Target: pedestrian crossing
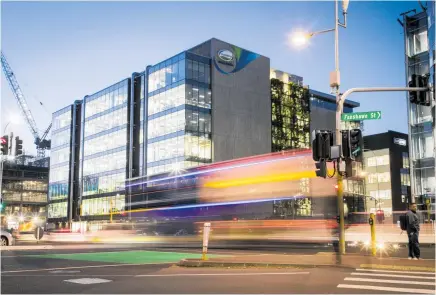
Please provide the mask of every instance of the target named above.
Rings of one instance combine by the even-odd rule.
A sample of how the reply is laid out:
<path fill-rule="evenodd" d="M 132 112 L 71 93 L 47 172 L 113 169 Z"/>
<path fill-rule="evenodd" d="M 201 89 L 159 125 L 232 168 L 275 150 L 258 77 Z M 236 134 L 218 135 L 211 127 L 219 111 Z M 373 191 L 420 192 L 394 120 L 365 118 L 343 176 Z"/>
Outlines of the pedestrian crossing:
<path fill-rule="evenodd" d="M 435 284 L 436 277 L 434 272 L 404 271 L 383 270 L 373 269 L 363 269 L 361 268 L 351 273 L 349 277 L 345 277 L 343 283 L 338 285 L 337 288 L 349 290 L 353 289 L 361 291 L 365 290 L 370 291 L 380 291 L 398 293 L 423 294 L 436 294 L 436 282 Z"/>

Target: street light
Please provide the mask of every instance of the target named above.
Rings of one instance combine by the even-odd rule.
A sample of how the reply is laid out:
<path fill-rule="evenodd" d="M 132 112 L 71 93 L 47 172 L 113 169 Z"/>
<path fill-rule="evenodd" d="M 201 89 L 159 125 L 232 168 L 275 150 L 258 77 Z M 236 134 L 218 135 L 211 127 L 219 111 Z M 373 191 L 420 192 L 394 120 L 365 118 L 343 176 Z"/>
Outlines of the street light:
<path fill-rule="evenodd" d="M 347 20 L 347 11 L 349 3 L 349 0 L 342 1 L 342 4 L 344 23 L 339 22 L 339 5 L 338 0 L 335 0 L 335 13 L 334 28 L 310 33 L 306 33 L 303 35 L 300 33 L 295 36 L 294 40 L 300 44 L 301 44 L 313 36 L 324 33 L 331 32 L 335 32 L 335 70 L 330 73 L 330 85 L 336 94 L 336 123 L 335 144 L 339 146 L 341 145 L 341 116 L 343 109 L 343 105 L 341 102 L 341 95 L 339 91 L 340 82 L 339 59 L 339 26 L 346 28 Z M 339 214 L 339 254 L 345 254 L 345 238 L 344 215 L 343 188 L 343 178 L 341 173 L 337 173 L 337 181 L 338 187 L 337 194 L 337 198 Z"/>

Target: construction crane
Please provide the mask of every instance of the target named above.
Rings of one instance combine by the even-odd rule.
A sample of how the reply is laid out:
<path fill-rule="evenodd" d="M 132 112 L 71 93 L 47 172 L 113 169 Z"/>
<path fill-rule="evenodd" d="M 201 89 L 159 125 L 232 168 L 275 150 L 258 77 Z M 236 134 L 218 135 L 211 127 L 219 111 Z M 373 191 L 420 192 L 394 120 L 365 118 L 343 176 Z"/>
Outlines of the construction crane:
<path fill-rule="evenodd" d="M 24 96 L 18 83 L 16 77 L 13 72 L 2 51 L 1 53 L 1 62 L 3 71 L 13 93 L 17 101 L 23 116 L 26 121 L 29 128 L 35 140 L 34 142 L 37 148 L 37 158 L 45 158 L 45 151 L 50 149 L 51 145 L 51 141 L 46 138 L 51 128 L 52 124 L 50 124 L 41 137 L 39 134 L 38 129 L 35 121 Z M 41 106 L 43 104 L 40 102 Z"/>

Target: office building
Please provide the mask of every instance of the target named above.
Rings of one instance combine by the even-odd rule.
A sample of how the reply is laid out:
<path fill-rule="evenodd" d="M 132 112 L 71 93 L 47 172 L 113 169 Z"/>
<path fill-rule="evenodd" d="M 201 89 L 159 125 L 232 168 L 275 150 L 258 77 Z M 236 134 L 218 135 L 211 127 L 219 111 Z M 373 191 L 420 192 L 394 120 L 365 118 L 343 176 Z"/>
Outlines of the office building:
<path fill-rule="evenodd" d="M 4 160 L 3 167 L 1 191 L 2 204 L 1 213 L 1 225 L 6 228 L 15 228 L 26 223 L 42 223 L 46 219 L 46 215 L 48 184 L 48 167 L 39 167 L 34 165 L 34 162 L 28 163 L 29 157 L 27 155 L 25 164 L 22 163 L 24 157 L 19 157 L 12 160 Z"/>
<path fill-rule="evenodd" d="M 212 39 L 152 66 L 96 93 L 92 94 L 53 114 L 49 217 L 55 222 L 83 218 L 89 220 L 107 219 L 111 207 L 117 212 L 129 209 L 130 199 L 135 193 L 125 187 L 129 179 L 172 171 L 177 171 L 210 163 L 263 154 L 277 150 L 300 147 L 308 147 L 310 143 L 310 128 L 319 128 L 325 123 L 321 117 L 314 124 L 309 117 L 311 104 L 318 117 L 322 115 L 322 110 L 332 114 L 332 123 L 334 127 L 334 96 L 303 90 L 301 77 L 271 70 L 269 58 L 216 39 Z M 277 77 L 287 76 L 286 84 L 293 82 L 298 85 L 299 100 L 272 100 L 271 76 L 274 71 L 276 75 L 276 83 L 282 83 Z M 272 105 L 282 108 L 281 122 L 276 121 L 272 113 Z M 346 111 L 350 111 L 359 104 L 350 101 L 346 102 Z M 287 129 L 278 140 L 274 128 Z M 304 123 L 300 120 L 301 110 L 305 115 Z"/>
<path fill-rule="evenodd" d="M 366 182 L 367 212 L 375 213 L 379 210 L 383 211 L 386 220 L 396 223 L 399 215 L 407 209 L 408 205 L 411 201 L 410 178 L 409 170 L 410 166 L 409 161 L 409 156 L 408 135 L 406 134 L 393 131 L 366 136 L 364 138 L 364 162 Z"/>
<path fill-rule="evenodd" d="M 434 209 L 436 184 L 435 171 L 435 102 L 434 98 L 435 72 L 435 1 L 426 1 L 421 3 L 424 9 L 422 12 L 410 11 L 402 14 L 402 24 L 404 29 L 405 45 L 406 83 L 410 81 L 413 74 L 420 75 L 427 75 L 429 78 L 429 82 L 433 87 L 433 92 L 430 96 L 430 101 L 429 105 L 420 105 L 415 103 L 411 103 L 408 96 L 407 103 L 408 107 L 409 137 L 410 174 L 411 178 L 412 200 L 415 201 L 420 209 L 424 209 L 427 203 L 431 203 Z"/>

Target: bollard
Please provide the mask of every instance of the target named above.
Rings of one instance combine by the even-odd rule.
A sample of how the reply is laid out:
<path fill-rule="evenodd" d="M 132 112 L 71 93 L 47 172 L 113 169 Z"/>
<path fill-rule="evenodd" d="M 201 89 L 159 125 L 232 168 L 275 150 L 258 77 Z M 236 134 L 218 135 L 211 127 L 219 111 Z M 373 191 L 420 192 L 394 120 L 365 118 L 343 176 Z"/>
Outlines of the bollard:
<path fill-rule="evenodd" d="M 370 215 L 369 222 L 371 233 L 371 245 L 372 255 L 375 256 L 376 256 L 376 241 L 375 230 L 374 213 L 371 213 Z"/>
<path fill-rule="evenodd" d="M 207 258 L 206 254 L 207 254 L 210 231 L 211 223 L 207 222 L 208 223 L 204 223 L 203 236 L 203 245 L 202 256 L 202 260 L 207 260 Z"/>

